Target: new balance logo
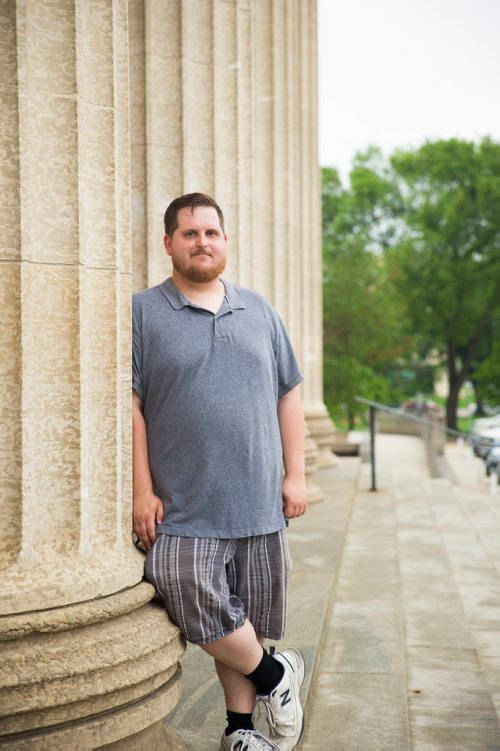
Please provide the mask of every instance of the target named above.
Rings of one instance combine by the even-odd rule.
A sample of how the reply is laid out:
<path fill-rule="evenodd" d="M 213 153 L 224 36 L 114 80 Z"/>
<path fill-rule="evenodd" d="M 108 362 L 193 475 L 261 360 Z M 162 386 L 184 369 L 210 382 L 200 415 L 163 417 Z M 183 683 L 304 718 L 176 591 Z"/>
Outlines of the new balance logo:
<path fill-rule="evenodd" d="M 286 705 L 292 701 L 291 697 L 290 696 L 290 689 L 286 689 L 285 691 L 280 694 L 281 701 L 281 705 L 282 707 Z"/>

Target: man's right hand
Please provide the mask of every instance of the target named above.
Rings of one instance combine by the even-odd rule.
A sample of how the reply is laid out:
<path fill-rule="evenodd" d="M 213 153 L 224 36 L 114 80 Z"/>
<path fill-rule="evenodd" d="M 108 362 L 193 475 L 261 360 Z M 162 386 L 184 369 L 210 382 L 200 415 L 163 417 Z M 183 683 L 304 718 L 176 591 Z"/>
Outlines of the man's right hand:
<path fill-rule="evenodd" d="M 163 516 L 163 505 L 162 500 L 151 492 L 140 496 L 134 494 L 133 511 L 133 526 L 135 532 L 148 551 L 150 550 L 156 540 L 155 523 L 161 523 Z"/>

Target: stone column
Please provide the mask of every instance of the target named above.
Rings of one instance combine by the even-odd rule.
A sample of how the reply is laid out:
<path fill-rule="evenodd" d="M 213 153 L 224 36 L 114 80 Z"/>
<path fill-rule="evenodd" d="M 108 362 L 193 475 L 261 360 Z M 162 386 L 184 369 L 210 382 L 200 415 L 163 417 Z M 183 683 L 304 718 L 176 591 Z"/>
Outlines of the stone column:
<path fill-rule="evenodd" d="M 229 3 L 225 0 L 149 0 L 142 17 L 137 0 L 130 0 L 135 7 L 131 16 L 131 56 L 143 54 L 145 80 L 140 65 L 133 74 L 131 112 L 141 113 L 142 91 L 146 90 L 145 119 L 132 115 L 132 182 L 140 186 L 146 181 L 145 200 L 140 187 L 137 202 L 133 197 L 133 219 L 134 289 L 158 283 L 170 272 L 162 244 L 162 216 L 168 202 L 181 193 L 198 190 L 214 194 L 224 210 L 229 243 L 227 278 L 260 291 L 273 303 L 285 321 L 306 376 L 304 392 L 309 428 L 318 426 L 311 416 L 320 409 L 322 419 L 327 415 L 321 397 L 321 317 L 313 313 L 321 302 L 321 273 L 317 274 L 320 248 L 314 200 L 310 191 L 318 191 L 316 146 L 315 91 L 309 89 L 316 68 L 315 47 L 310 39 L 315 21 L 314 1 L 288 2 L 284 0 L 241 0 Z M 308 434 L 307 469 L 311 500 L 322 495 L 312 481 L 312 474 L 317 465 L 318 450 L 314 438 Z M 140 236 L 146 213 L 146 243 Z M 192 42 L 203 38 L 203 45 Z"/>
<path fill-rule="evenodd" d="M 317 125 L 317 30 L 316 1 L 300 0 L 300 30 L 301 60 L 306 61 L 302 66 L 300 79 L 301 91 L 301 138 L 300 149 L 302 161 L 301 183 L 302 189 L 302 228 L 303 266 L 302 271 L 304 303 L 304 361 L 305 375 L 304 406 L 307 423 L 312 436 L 319 449 L 318 466 L 333 466 L 338 462 L 332 451 L 334 439 L 334 428 L 323 400 L 322 307 L 322 250 L 320 193 L 321 187 L 318 162 Z"/>
<path fill-rule="evenodd" d="M 166 207 L 172 199 L 184 192 L 184 144 L 186 136 L 184 129 L 182 62 L 183 47 L 182 4 L 177 0 L 129 0 L 129 35 L 131 70 L 130 86 L 131 144 L 133 291 L 161 282 L 170 273 L 171 265 L 163 247 L 163 215 Z"/>
<path fill-rule="evenodd" d="M 130 148 L 131 216 L 132 278 L 132 286 L 134 290 L 142 289 L 148 286 L 148 256 L 147 249 L 148 227 L 148 187 L 146 121 L 146 80 L 145 15 L 144 0 L 128 0 L 129 71 L 130 111 Z"/>
<path fill-rule="evenodd" d="M 256 0 L 253 13 L 254 147 L 255 162 L 254 175 L 254 286 L 261 291 L 272 301 L 286 324 L 306 377 L 302 388 L 305 399 L 307 391 L 307 368 L 304 331 L 305 317 L 301 256 L 302 248 L 300 234 L 304 218 L 304 209 L 301 192 L 302 169 L 300 152 L 301 132 L 300 71 L 308 62 L 302 55 L 300 44 L 300 17 L 298 4 L 277 0 Z M 306 440 L 306 474 L 309 502 L 322 500 L 323 494 L 312 478 L 317 465 L 318 450 L 308 428 Z"/>
<path fill-rule="evenodd" d="M 0 539 L 2 550 L 0 581 L 0 745 L 13 749 L 97 748 L 118 741 L 124 749 L 130 736 L 154 737 L 157 749 L 168 747 L 161 720 L 179 699 L 179 659 L 185 647 L 162 609 L 152 604 L 153 588 L 142 580 L 143 559 L 131 543 L 130 420 L 130 294 L 131 290 L 127 6 L 126 0 L 59 0 L 48 4 L 39 0 L 1 3 L 0 29 L 2 33 L 1 102 L 7 128 L 0 133 L 6 169 L 2 173 L 2 231 L 0 235 L 1 376 L 0 412 L 2 432 L 0 464 L 6 469 L 1 486 Z"/>

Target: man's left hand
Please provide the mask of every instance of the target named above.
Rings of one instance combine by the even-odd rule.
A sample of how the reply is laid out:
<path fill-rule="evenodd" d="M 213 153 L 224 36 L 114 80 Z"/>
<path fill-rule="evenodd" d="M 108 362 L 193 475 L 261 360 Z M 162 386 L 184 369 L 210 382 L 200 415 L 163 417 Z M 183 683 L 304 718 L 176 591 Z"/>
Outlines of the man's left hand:
<path fill-rule="evenodd" d="M 289 519 L 301 516 L 306 513 L 308 507 L 305 480 L 303 479 L 296 479 L 288 476 L 284 476 L 282 487 L 283 503 L 283 511 L 285 518 Z"/>

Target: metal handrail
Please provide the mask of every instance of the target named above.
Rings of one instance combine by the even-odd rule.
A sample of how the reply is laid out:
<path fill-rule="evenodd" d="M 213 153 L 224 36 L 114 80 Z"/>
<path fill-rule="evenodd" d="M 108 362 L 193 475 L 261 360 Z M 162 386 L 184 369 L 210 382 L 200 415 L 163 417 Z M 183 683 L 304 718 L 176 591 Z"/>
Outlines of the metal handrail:
<path fill-rule="evenodd" d="M 432 428 L 441 430 L 451 435 L 461 437 L 468 441 L 471 435 L 464 432 L 449 428 L 436 422 L 415 415 L 411 415 L 399 408 L 395 408 L 358 396 L 354 400 L 369 407 L 370 413 L 370 448 L 371 476 L 372 486 L 369 490 L 376 491 L 375 439 L 375 415 L 377 410 L 385 412 Z"/>

